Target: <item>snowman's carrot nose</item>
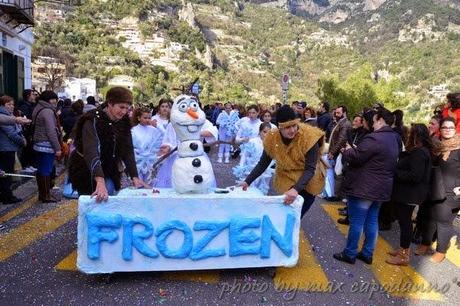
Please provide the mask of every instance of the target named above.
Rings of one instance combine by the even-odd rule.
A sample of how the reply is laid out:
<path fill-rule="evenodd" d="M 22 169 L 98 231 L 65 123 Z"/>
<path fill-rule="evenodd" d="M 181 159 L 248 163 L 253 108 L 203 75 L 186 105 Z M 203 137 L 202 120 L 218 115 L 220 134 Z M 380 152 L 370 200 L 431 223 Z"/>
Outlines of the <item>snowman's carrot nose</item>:
<path fill-rule="evenodd" d="M 196 120 L 197 119 L 199 118 L 198 113 L 190 108 L 187 109 L 187 114 L 191 116 L 192 118 Z"/>

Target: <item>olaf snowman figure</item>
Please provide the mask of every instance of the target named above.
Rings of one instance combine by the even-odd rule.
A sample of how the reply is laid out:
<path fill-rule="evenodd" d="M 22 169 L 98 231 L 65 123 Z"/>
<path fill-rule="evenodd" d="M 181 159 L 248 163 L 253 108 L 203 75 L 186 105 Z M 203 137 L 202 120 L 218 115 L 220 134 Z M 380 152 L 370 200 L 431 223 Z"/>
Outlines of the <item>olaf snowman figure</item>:
<path fill-rule="evenodd" d="M 206 118 L 205 114 L 201 109 L 197 100 L 193 96 L 181 95 L 175 99 L 171 109 L 170 121 L 175 131 L 179 143 L 177 151 L 178 157 L 173 163 L 172 172 L 172 185 L 176 192 L 181 193 L 208 193 L 214 181 L 214 175 L 211 163 L 204 152 L 200 134 L 201 128 L 205 122 Z"/>

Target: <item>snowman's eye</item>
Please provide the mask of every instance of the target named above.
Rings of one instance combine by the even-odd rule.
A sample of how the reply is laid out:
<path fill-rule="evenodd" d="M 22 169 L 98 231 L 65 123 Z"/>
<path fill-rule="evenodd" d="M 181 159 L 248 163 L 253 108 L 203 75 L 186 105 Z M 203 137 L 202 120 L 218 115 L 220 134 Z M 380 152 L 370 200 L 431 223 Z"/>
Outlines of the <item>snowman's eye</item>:
<path fill-rule="evenodd" d="M 182 112 L 186 112 L 188 107 L 188 106 L 186 102 L 183 102 L 178 105 L 178 109 Z"/>
<path fill-rule="evenodd" d="M 196 102 L 192 102 L 189 104 L 190 108 L 194 111 L 197 111 L 198 107 L 198 103 Z"/>

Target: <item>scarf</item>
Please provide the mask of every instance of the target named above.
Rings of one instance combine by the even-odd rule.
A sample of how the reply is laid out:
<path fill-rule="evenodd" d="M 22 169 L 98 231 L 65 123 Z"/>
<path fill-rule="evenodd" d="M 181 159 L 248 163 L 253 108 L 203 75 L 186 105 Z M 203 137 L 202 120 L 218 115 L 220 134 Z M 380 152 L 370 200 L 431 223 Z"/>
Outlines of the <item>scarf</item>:
<path fill-rule="evenodd" d="M 453 137 L 449 139 L 445 139 L 441 140 L 440 149 L 439 147 L 439 152 L 443 160 L 445 161 L 449 158 L 451 151 L 452 151 L 460 149 L 460 134 L 459 136 L 458 134 Z"/>

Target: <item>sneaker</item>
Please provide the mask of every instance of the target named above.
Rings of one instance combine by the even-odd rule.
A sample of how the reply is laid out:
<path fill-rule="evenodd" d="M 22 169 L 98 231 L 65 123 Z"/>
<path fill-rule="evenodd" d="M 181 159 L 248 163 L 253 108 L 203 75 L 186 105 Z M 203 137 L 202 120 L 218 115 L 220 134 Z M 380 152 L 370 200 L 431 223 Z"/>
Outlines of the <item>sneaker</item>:
<path fill-rule="evenodd" d="M 361 261 L 362 261 L 367 264 L 370 265 L 372 264 L 373 260 L 373 258 L 371 257 L 367 257 L 362 254 L 363 253 L 358 253 L 356 258 Z"/>
<path fill-rule="evenodd" d="M 224 162 L 224 163 L 228 164 L 229 162 L 229 157 L 225 157 Z"/>
<path fill-rule="evenodd" d="M 217 163 L 222 163 L 223 162 L 222 157 L 219 157 L 217 161 Z"/>
<path fill-rule="evenodd" d="M 348 263 L 349 264 L 354 264 L 356 260 L 355 258 L 352 258 L 346 255 L 342 252 L 341 253 L 337 253 L 333 254 L 333 257 L 337 260 Z"/>

